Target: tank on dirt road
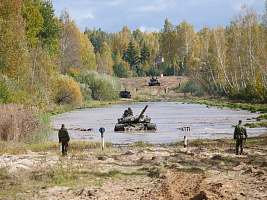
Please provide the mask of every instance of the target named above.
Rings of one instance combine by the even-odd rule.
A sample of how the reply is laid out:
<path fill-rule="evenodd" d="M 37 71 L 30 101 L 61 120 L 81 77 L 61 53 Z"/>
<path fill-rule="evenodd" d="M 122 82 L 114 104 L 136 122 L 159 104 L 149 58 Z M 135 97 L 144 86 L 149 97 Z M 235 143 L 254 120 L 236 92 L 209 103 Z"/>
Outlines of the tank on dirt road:
<path fill-rule="evenodd" d="M 152 118 L 146 117 L 148 116 L 144 117 L 144 114 L 148 106 L 147 104 L 139 116 L 131 116 L 133 115 L 127 116 L 123 115 L 123 117 L 118 119 L 118 123 L 115 126 L 114 131 L 140 131 L 155 130 L 157 129 L 156 124 L 152 123 L 150 123 L 151 119 Z"/>
<path fill-rule="evenodd" d="M 129 98 L 130 100 L 131 96 L 131 95 L 129 91 L 128 92 L 126 88 L 124 91 L 120 91 L 120 97 L 123 98 Z"/>
<path fill-rule="evenodd" d="M 161 82 L 156 76 L 156 78 L 152 77 L 149 82 L 149 86 L 160 86 Z"/>

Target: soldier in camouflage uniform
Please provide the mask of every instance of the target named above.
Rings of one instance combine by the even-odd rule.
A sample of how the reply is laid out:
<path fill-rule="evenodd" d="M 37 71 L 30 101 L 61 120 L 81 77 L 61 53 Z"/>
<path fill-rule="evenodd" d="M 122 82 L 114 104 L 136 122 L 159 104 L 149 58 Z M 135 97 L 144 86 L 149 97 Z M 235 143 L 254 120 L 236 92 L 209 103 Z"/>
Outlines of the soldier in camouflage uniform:
<path fill-rule="evenodd" d="M 128 112 L 129 116 L 133 116 L 133 112 L 131 108 L 129 106 L 128 108 Z"/>
<path fill-rule="evenodd" d="M 67 129 L 66 129 L 64 124 L 62 124 L 62 126 L 58 133 L 59 141 L 59 143 L 62 143 L 62 154 L 63 156 L 67 155 L 68 145 L 68 143 L 70 139 Z"/>
<path fill-rule="evenodd" d="M 124 111 L 123 118 L 126 117 L 133 116 L 133 112 L 131 108 L 130 107 Z"/>
<path fill-rule="evenodd" d="M 245 142 L 247 138 L 247 133 L 246 129 L 242 124 L 242 120 L 239 120 L 239 124 L 235 127 L 234 134 L 234 139 L 236 139 L 236 155 L 238 155 L 239 147 L 239 145 L 241 149 L 240 152 L 240 156 L 243 152 L 243 150 Z"/>

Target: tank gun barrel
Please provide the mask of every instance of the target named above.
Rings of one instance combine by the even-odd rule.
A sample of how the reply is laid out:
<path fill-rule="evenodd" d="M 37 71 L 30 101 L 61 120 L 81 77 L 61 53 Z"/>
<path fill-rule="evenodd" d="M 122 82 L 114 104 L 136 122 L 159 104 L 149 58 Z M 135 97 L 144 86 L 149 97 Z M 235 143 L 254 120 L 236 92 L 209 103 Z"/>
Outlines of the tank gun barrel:
<path fill-rule="evenodd" d="M 147 104 L 144 109 L 142 111 L 140 115 L 138 116 L 137 121 L 139 121 L 142 116 L 145 112 L 148 106 Z"/>

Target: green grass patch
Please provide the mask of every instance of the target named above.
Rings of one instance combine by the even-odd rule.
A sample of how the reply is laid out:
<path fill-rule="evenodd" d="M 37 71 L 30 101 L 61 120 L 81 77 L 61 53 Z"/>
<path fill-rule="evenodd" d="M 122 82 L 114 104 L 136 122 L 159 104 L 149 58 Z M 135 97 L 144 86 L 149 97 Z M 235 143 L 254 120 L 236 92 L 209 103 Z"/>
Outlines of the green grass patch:
<path fill-rule="evenodd" d="M 54 142 L 41 143 L 35 144 L 31 144 L 15 143 L 10 141 L 8 142 L 0 141 L 0 155 L 5 154 L 5 153 L 12 154 L 14 155 L 27 153 L 28 150 L 35 152 L 57 151 L 59 151 L 60 145 L 60 143 Z M 85 151 L 89 149 L 96 149 L 101 148 L 101 143 L 99 142 L 70 142 L 69 145 L 69 150 L 72 151 Z M 113 144 L 109 142 L 105 142 L 105 146 L 107 149 L 113 147 Z M 106 148 L 105 151 L 107 151 Z"/>
<path fill-rule="evenodd" d="M 267 119 L 267 114 L 263 114 L 265 115 L 261 115 L 256 118 L 257 121 L 259 121 Z"/>
<path fill-rule="evenodd" d="M 134 143 L 130 146 L 135 147 L 139 147 L 143 148 L 148 147 L 153 147 L 153 144 L 151 143 L 140 141 Z"/>

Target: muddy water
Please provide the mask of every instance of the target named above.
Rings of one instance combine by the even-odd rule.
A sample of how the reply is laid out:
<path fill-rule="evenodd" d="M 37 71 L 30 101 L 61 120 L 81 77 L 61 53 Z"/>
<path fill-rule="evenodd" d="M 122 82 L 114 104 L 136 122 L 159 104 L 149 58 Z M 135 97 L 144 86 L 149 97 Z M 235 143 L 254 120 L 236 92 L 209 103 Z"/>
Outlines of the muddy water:
<path fill-rule="evenodd" d="M 189 140 L 194 139 L 208 139 L 233 138 L 233 126 L 236 125 L 239 119 L 243 120 L 243 123 L 251 123 L 256 121 L 255 119 L 260 113 L 251 113 L 247 111 L 237 110 L 232 110 L 228 108 L 219 109 L 216 107 L 206 107 L 206 105 L 192 104 L 188 104 L 180 102 L 157 102 L 155 103 L 135 103 L 127 104 L 109 105 L 102 107 L 79 110 L 77 110 L 53 116 L 53 127 L 56 129 L 60 128 L 61 124 L 64 123 L 69 131 L 72 141 L 100 141 L 99 127 L 104 127 L 106 131 L 104 132 L 105 141 L 116 143 L 128 143 L 140 141 L 155 143 L 169 143 L 182 140 L 185 134 Z M 145 105 L 149 105 L 145 115 L 151 116 L 151 122 L 157 124 L 157 130 L 154 132 L 137 132 L 133 133 L 119 132 L 114 132 L 114 127 L 117 122 L 117 118 L 121 117 L 125 109 L 131 107 L 135 115 L 140 114 Z M 247 128 L 249 136 L 256 136 L 267 132 L 267 128 Z M 190 131 L 184 131 L 180 129 L 184 127 L 190 127 Z M 78 129 L 93 129 L 90 131 L 81 131 Z M 57 131 L 54 134 L 54 140 L 57 141 Z"/>

